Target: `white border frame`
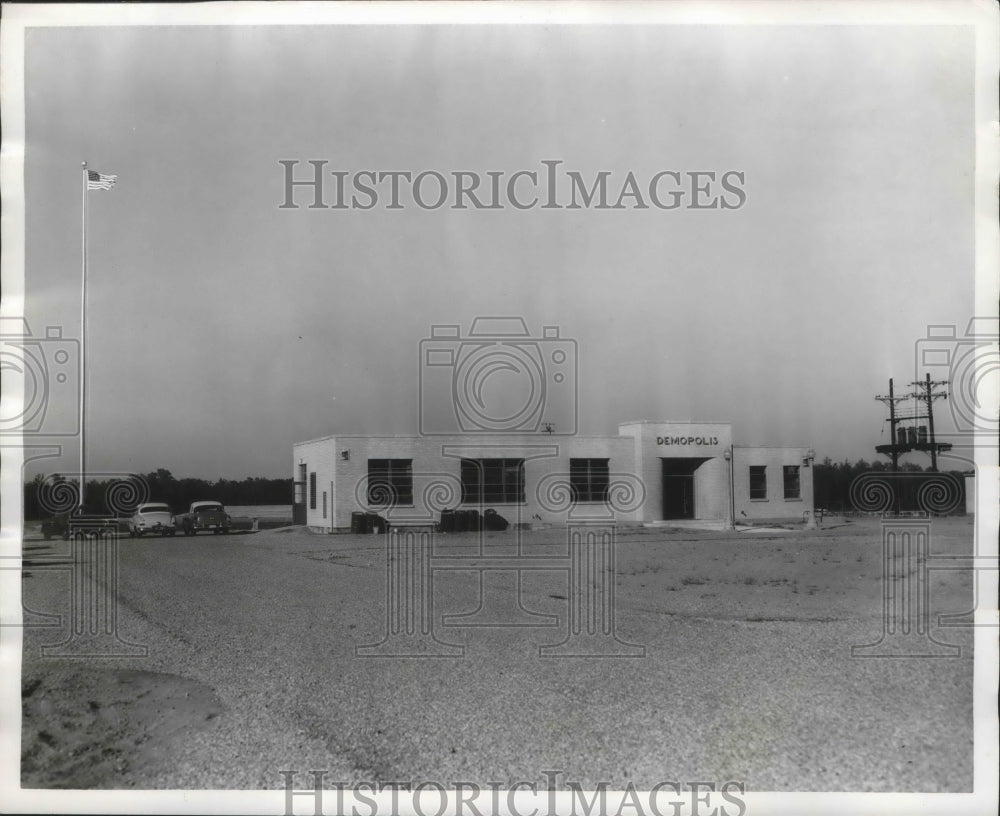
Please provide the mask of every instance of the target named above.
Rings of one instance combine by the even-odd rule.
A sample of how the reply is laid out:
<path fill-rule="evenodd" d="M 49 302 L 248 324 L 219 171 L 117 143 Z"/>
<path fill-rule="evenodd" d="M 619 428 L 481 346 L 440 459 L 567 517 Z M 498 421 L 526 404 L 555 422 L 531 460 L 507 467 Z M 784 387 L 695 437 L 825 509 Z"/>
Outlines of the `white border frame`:
<path fill-rule="evenodd" d="M 997 109 L 996 78 L 1000 73 L 1000 10 L 991 0 L 920 2 L 775 2 L 708 0 L 701 2 L 652 3 L 636 2 L 538 2 L 304 3 L 223 2 L 207 4 L 53 5 L 4 4 L 0 24 L 0 112 L 4 124 L 0 168 L 3 202 L 1 226 L 4 317 L 24 315 L 24 34 L 27 27 L 64 26 L 354 24 L 406 25 L 418 23 L 550 25 L 623 24 L 874 25 L 970 25 L 976 29 L 976 315 L 995 314 L 999 296 L 997 274 L 1000 263 L 1000 227 L 997 222 L 996 180 L 1000 177 L 1000 124 Z M 0 786 L 3 811 L 34 813 L 285 813 L 285 791 L 22 791 L 19 787 L 21 629 L 5 625 L 0 650 Z M 998 798 L 998 725 L 996 715 L 998 651 L 996 610 L 979 610 L 975 632 L 975 739 L 974 794 L 747 793 L 748 813 L 883 814 L 892 811 L 909 814 L 973 814 L 994 812 Z M 975 522 L 978 555 L 996 557 L 1000 486 L 995 448 L 976 448 L 978 506 Z M 20 558 L 22 449 L 4 447 L 3 457 L 0 556 Z M 5 622 L 21 617 L 20 572 L 7 569 L 0 571 L 0 615 Z M 523 792 L 517 796 L 521 813 L 547 813 L 548 795 Z M 997 572 L 980 574 L 979 589 L 996 598 Z M 22 399 L 10 383 L 4 382 L 3 399 Z M 569 803 L 568 794 L 555 795 L 561 813 Z M 489 812 L 489 796 L 482 796 L 481 811 Z M 389 808 L 389 794 L 381 795 L 379 805 Z M 311 812 L 300 799 L 296 812 Z M 729 804 L 715 797 L 709 807 Z M 324 811 L 332 813 L 332 791 Z"/>

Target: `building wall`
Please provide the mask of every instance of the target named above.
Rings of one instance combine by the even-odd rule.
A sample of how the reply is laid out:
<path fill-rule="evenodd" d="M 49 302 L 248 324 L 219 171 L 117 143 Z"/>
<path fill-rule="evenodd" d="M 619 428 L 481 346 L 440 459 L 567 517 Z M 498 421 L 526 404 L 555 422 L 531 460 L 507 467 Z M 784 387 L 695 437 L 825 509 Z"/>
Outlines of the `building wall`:
<path fill-rule="evenodd" d="M 647 500 L 641 512 L 641 521 L 648 522 L 663 519 L 663 495 L 662 460 L 666 458 L 686 459 L 691 458 L 704 458 L 708 460 L 699 465 L 695 473 L 695 517 L 699 519 L 728 520 L 728 472 L 724 456 L 731 444 L 731 425 L 723 423 L 681 423 L 646 421 L 638 421 L 620 424 L 619 433 L 632 439 L 635 458 L 635 472 L 645 485 Z"/>
<path fill-rule="evenodd" d="M 553 484 L 546 474 L 562 474 L 561 482 L 568 479 L 570 458 L 607 458 L 613 482 L 617 473 L 637 487 L 639 496 L 628 508 L 615 514 L 619 521 L 648 522 L 663 519 L 663 459 L 703 459 L 694 472 L 695 519 L 728 520 L 730 511 L 730 462 L 725 458 L 731 447 L 731 425 L 720 423 L 631 422 L 621 425 L 619 436 L 602 437 L 523 435 L 410 436 L 333 436 L 296 444 L 293 449 L 292 478 L 298 480 L 299 464 L 305 464 L 308 474 L 316 473 L 316 507 L 310 504 L 308 475 L 305 487 L 306 525 L 322 531 L 350 527 L 352 512 L 369 509 L 367 501 L 368 459 L 413 459 L 413 507 L 393 509 L 391 517 L 415 520 L 438 520 L 441 507 L 461 507 L 460 458 L 525 458 L 525 502 L 521 504 L 489 503 L 475 509 L 493 508 L 511 523 L 562 523 L 598 508 L 554 506 L 543 497 Z M 813 510 L 812 466 L 804 464 L 808 448 L 759 447 L 735 447 L 733 472 L 735 519 L 801 519 L 805 510 Z M 749 500 L 749 465 L 767 466 L 767 500 Z M 784 499 L 782 467 L 787 464 L 800 467 L 800 499 Z M 427 494 L 435 482 L 439 484 L 434 494 Z"/>
<path fill-rule="evenodd" d="M 729 499 L 728 464 L 723 457 L 716 457 L 703 463 L 695 473 L 696 518 L 711 520 L 729 520 Z"/>
<path fill-rule="evenodd" d="M 337 436 L 300 444 L 294 447 L 293 474 L 302 461 L 310 473 L 315 470 L 319 484 L 332 485 L 332 510 L 324 519 L 320 497 L 315 508 L 307 507 L 306 524 L 317 529 L 345 528 L 350 526 L 352 512 L 367 509 L 368 459 L 413 459 L 413 507 L 395 508 L 390 515 L 395 519 L 437 520 L 441 507 L 493 508 L 510 523 L 559 523 L 567 521 L 567 513 L 558 502 L 558 495 L 547 505 L 540 492 L 551 486 L 551 481 L 542 482 L 546 474 L 564 474 L 568 480 L 571 458 L 608 458 L 610 473 L 632 474 L 633 452 L 630 439 L 621 437 L 552 437 L 536 434 L 520 436 L 506 434 L 444 437 L 392 436 L 385 437 Z M 462 458 L 525 458 L 525 500 L 523 504 L 495 502 L 461 505 L 460 478 Z M 437 507 L 430 507 L 427 492 L 435 483 L 449 500 L 437 492 Z M 639 509 L 617 515 L 622 520 L 638 519 Z M 341 458 L 341 451 L 348 451 L 348 459 Z"/>
<path fill-rule="evenodd" d="M 810 449 L 803 447 L 746 447 L 736 446 L 733 451 L 733 464 L 734 492 L 737 524 L 742 519 L 802 519 L 804 511 L 814 509 L 812 460 L 806 460 Z M 767 499 L 750 499 L 750 474 L 749 469 L 751 465 L 766 467 L 767 487 Z M 800 499 L 784 499 L 783 469 L 785 465 L 799 466 Z"/>
<path fill-rule="evenodd" d="M 299 480 L 299 464 L 307 465 L 307 475 L 304 490 L 304 497 L 306 508 L 306 525 L 313 527 L 330 529 L 336 513 L 336 491 L 338 450 L 335 436 L 296 444 L 293 449 L 292 477 L 294 482 Z M 317 492 L 316 492 L 316 508 L 311 507 L 309 492 L 309 475 L 316 473 Z M 323 514 L 323 493 L 327 493 L 327 513 Z"/>

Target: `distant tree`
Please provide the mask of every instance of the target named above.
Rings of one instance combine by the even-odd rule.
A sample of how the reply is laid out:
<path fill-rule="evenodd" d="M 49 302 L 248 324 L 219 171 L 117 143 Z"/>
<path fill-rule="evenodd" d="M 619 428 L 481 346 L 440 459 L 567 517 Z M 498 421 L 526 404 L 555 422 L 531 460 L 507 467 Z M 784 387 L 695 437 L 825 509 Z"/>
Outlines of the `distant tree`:
<path fill-rule="evenodd" d="M 40 492 L 46 478 L 43 474 L 36 474 L 33 479 L 25 484 L 23 500 L 24 507 L 23 510 L 25 518 L 34 519 L 41 517 Z M 62 479 L 57 473 L 54 479 Z"/>
<path fill-rule="evenodd" d="M 202 500 L 216 500 L 228 505 L 292 504 L 293 488 L 292 479 L 269 479 L 258 477 L 249 477 L 239 481 L 220 478 L 213 482 L 197 478 L 176 479 L 169 470 L 160 468 L 140 476 L 148 485 L 150 501 L 163 501 L 176 511 L 187 509 L 192 502 Z M 49 516 L 40 500 L 42 490 L 66 479 L 56 474 L 49 480 L 43 473 L 23 483 L 24 519 L 35 520 Z M 87 480 L 87 507 L 98 512 L 107 512 L 108 490 L 114 480 Z M 122 509 L 121 494 L 117 494 L 116 503 Z"/>

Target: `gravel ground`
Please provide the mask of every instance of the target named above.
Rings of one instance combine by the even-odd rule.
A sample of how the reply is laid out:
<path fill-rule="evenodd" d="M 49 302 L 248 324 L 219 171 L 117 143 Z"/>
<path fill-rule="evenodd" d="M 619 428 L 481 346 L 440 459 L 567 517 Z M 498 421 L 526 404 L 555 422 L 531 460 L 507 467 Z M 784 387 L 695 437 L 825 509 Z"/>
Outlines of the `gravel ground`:
<path fill-rule="evenodd" d="M 625 529 L 619 532 L 616 584 L 619 638 L 645 647 L 646 657 L 627 659 L 540 659 L 537 646 L 560 641 L 566 632 L 567 580 L 562 571 L 522 573 L 522 604 L 535 613 L 558 616 L 559 627 L 437 627 L 441 639 L 465 646 L 462 659 L 362 659 L 354 646 L 380 641 L 385 633 L 385 548 L 380 536 L 312 535 L 298 527 L 242 536 L 121 540 L 118 635 L 149 650 L 146 657 L 73 659 L 41 657 L 40 646 L 66 640 L 67 628 L 25 629 L 22 779 L 26 787 L 281 789 L 281 770 L 326 769 L 330 780 L 540 781 L 542 770 L 559 769 L 563 780 L 648 788 L 663 780 L 741 780 L 749 790 L 970 791 L 972 784 L 972 637 L 968 629 L 935 630 L 938 639 L 962 646 L 954 659 L 855 659 L 849 647 L 877 641 L 882 630 L 881 538 L 878 521 L 862 520 L 823 530 L 761 534 Z M 25 540 L 25 606 L 36 612 L 69 614 L 68 573 L 39 568 L 44 558 L 67 552 L 68 543 Z M 435 575 L 435 615 L 473 611 L 481 598 L 478 572 L 452 571 Z M 940 570 L 930 578 L 933 612 L 963 612 L 973 607 L 972 575 Z M 971 519 L 934 520 L 933 551 L 966 554 L 973 548 Z M 485 610 L 510 608 L 516 573 L 492 572 L 481 588 Z M 524 553 L 543 556 L 565 550 L 565 530 L 523 533 Z M 443 538 L 443 554 L 473 556 L 479 545 L 473 533 Z M 513 533 L 487 533 L 483 552 L 507 556 L 517 550 Z"/>

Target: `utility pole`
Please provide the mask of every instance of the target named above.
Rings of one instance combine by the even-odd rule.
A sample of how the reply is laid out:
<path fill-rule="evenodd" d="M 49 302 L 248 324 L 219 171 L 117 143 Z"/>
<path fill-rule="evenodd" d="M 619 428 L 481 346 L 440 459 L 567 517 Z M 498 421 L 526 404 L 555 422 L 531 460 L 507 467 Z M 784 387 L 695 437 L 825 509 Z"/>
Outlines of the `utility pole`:
<path fill-rule="evenodd" d="M 82 265 L 81 284 L 81 365 L 79 390 L 80 432 L 80 476 L 78 510 L 80 514 L 84 513 L 86 482 L 86 409 L 87 397 L 86 393 L 87 375 L 86 365 L 87 361 L 86 340 L 87 290 L 87 201 L 88 179 L 87 162 L 82 162 L 82 205 L 81 244 Z"/>
<path fill-rule="evenodd" d="M 910 382 L 911 386 L 917 389 L 913 396 L 926 403 L 929 438 L 929 449 L 932 461 L 931 470 L 937 472 L 937 454 L 939 447 L 936 443 L 932 407 L 934 399 L 947 399 L 947 392 L 934 390 L 938 387 L 948 385 L 949 381 L 932 381 L 928 372 L 924 381 Z M 942 445 L 940 449 L 944 450 L 951 447 Z"/>
<path fill-rule="evenodd" d="M 910 395 L 898 397 L 894 396 L 894 389 L 893 378 L 889 379 L 889 396 L 880 395 L 876 396 L 875 400 L 888 404 L 890 412 L 890 418 L 891 446 L 878 446 L 878 452 L 886 452 L 890 454 L 892 461 L 892 472 L 898 472 L 898 459 L 900 452 L 906 452 L 907 447 L 897 439 L 897 423 L 902 422 L 903 418 L 896 418 L 895 404 L 910 399 Z"/>

